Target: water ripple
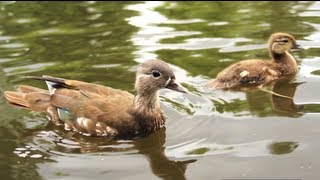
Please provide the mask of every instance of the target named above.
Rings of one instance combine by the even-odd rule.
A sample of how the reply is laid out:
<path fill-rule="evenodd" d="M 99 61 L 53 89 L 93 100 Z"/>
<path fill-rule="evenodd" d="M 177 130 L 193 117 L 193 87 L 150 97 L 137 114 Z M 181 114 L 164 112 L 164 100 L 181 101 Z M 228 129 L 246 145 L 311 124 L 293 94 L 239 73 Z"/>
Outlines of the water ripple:
<path fill-rule="evenodd" d="M 264 140 L 247 143 L 239 144 L 229 144 L 205 143 L 206 139 L 201 139 L 197 140 L 195 139 L 175 145 L 167 147 L 165 152 L 168 157 L 181 158 L 185 158 L 205 156 L 223 154 L 230 154 L 234 156 L 241 157 L 253 157 L 266 156 L 278 154 L 285 154 L 293 152 L 299 145 L 295 142 L 275 142 L 271 140 Z"/>
<path fill-rule="evenodd" d="M 20 74 L 25 74 L 27 73 L 39 71 L 43 68 L 44 68 L 48 66 L 52 66 L 55 64 L 53 63 L 35 63 L 37 64 L 32 64 L 23 66 L 13 67 L 3 68 L 3 70 L 6 74 L 8 76 Z"/>

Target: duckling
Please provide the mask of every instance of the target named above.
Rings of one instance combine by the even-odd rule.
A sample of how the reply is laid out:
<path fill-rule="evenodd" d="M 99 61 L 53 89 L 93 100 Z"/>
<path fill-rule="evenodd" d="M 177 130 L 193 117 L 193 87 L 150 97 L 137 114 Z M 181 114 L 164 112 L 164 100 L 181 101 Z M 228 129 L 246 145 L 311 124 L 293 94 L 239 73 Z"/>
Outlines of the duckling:
<path fill-rule="evenodd" d="M 48 119 L 58 125 L 63 125 L 66 130 L 71 130 L 85 135 L 94 136 L 121 137 L 130 137 L 149 134 L 161 128 L 165 123 L 166 119 L 158 99 L 158 90 L 165 88 L 184 93 L 188 90 L 178 83 L 172 69 L 163 60 L 150 60 L 141 64 L 136 74 L 135 88 L 137 92 L 136 96 L 128 92 L 121 90 L 96 84 L 79 81 L 48 76 L 36 77 L 32 76 L 28 78 L 46 81 L 49 91 L 35 87 L 26 85 L 20 85 L 17 91 L 5 91 L 4 95 L 8 103 L 34 111 L 43 112 L 47 114 Z"/>
<path fill-rule="evenodd" d="M 271 61 L 260 60 L 258 59 L 244 60 L 237 63 L 231 65 L 218 74 L 216 78 L 209 81 L 206 85 L 210 88 L 221 89 L 226 89 L 233 88 L 250 85 L 261 86 L 268 84 L 280 78 L 294 76 L 297 72 L 298 66 L 293 56 L 288 52 L 290 51 L 299 50 L 303 48 L 297 44 L 296 39 L 292 35 L 285 33 L 278 32 L 271 35 L 269 39 L 269 53 L 271 57 Z"/>

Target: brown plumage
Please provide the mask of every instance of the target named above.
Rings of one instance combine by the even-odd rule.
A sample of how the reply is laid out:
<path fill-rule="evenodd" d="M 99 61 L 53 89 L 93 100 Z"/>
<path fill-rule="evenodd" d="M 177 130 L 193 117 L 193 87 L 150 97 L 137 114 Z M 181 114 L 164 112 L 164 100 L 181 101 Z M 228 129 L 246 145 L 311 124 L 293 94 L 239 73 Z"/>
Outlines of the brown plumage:
<path fill-rule="evenodd" d="M 128 137 L 150 133 L 157 130 L 165 124 L 165 117 L 158 101 L 158 96 L 157 92 L 159 89 L 166 88 L 181 92 L 186 92 L 184 87 L 175 81 L 175 75 L 167 64 L 160 60 L 152 60 L 142 63 L 136 74 L 136 78 L 135 87 L 137 91 L 137 95 L 135 96 L 125 91 L 90 83 L 47 76 L 39 77 L 29 77 L 31 78 L 46 81 L 49 91 L 30 86 L 24 85 L 19 86 L 18 91 L 6 91 L 4 94 L 9 103 L 34 111 L 45 112 L 50 120 L 58 125 L 64 125 L 65 129 L 72 130 L 83 134 L 95 136 Z"/>
<path fill-rule="evenodd" d="M 286 33 L 275 33 L 270 36 L 269 41 L 269 53 L 272 59 L 269 61 L 254 59 L 241 61 L 237 63 L 231 65 L 218 74 L 216 78 L 209 81 L 207 85 L 208 87 L 218 89 L 224 89 L 244 86 L 253 85 L 262 85 L 271 83 L 273 81 L 282 77 L 294 76 L 297 72 L 297 63 L 293 57 L 288 51 L 303 49 L 297 43 L 294 37 Z"/>

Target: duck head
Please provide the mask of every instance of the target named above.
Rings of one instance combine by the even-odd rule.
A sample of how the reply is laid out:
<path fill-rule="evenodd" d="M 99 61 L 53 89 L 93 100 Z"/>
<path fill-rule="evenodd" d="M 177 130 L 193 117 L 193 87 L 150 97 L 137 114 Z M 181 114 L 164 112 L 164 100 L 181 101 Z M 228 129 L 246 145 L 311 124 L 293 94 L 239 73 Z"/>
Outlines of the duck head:
<path fill-rule="evenodd" d="M 291 51 L 302 50 L 303 48 L 298 44 L 297 44 L 296 40 L 292 35 L 285 33 L 275 33 L 271 35 L 269 39 L 269 50 L 271 55 L 276 54 L 282 54 L 286 52 L 287 51 Z"/>
<path fill-rule="evenodd" d="M 147 93 L 152 94 L 156 92 L 160 89 L 166 88 L 180 92 L 186 93 L 188 91 L 182 85 L 177 82 L 174 74 L 172 70 L 169 66 L 168 64 L 161 60 L 150 60 L 143 63 L 142 63 L 137 72 L 136 77 L 135 87 L 138 93 L 138 94 L 142 94 Z"/>

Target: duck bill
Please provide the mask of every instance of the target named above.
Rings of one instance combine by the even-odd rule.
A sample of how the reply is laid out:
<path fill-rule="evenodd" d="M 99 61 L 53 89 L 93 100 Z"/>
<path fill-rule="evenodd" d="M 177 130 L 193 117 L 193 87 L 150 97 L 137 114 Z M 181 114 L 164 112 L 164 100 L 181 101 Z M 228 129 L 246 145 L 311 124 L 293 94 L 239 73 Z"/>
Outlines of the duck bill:
<path fill-rule="evenodd" d="M 179 83 L 174 80 L 176 79 L 171 79 L 169 83 L 164 87 L 166 88 L 180 92 L 185 93 L 187 93 L 187 89 L 184 87 Z"/>
<path fill-rule="evenodd" d="M 301 45 L 297 44 L 294 44 L 291 50 L 292 51 L 297 51 L 304 50 L 304 49 Z"/>

